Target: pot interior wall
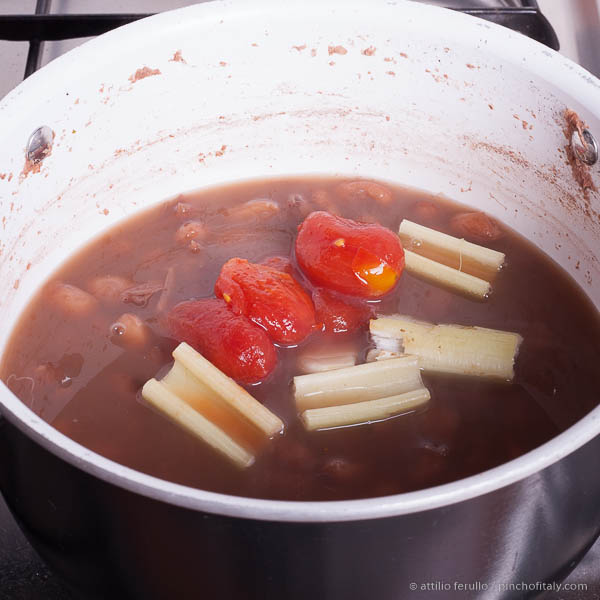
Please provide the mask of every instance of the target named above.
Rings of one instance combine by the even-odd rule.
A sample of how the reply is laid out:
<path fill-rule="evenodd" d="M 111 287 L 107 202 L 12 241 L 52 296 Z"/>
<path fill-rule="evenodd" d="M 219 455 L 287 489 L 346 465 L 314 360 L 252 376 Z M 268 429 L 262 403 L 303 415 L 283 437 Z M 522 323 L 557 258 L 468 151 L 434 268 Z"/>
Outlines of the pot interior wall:
<path fill-rule="evenodd" d="M 576 109 L 594 132 L 600 131 L 598 85 L 561 58 L 514 33 L 459 15 L 420 5 L 346 2 L 309 3 L 291 7 L 272 2 L 222 3 L 175 11 L 108 34 L 59 59 L 21 85 L 0 104 L 0 220 L 0 283 L 5 291 L 0 302 L 0 355 L 5 347 L 15 321 L 36 288 L 73 251 L 120 220 L 181 191 L 238 179 L 317 173 L 375 177 L 442 194 L 492 214 L 534 241 L 570 272 L 598 306 L 600 297 L 598 194 L 583 196 L 565 159 L 564 107 Z M 56 132 L 51 154 L 44 160 L 39 172 L 24 173 L 24 148 L 29 134 L 42 124 Z"/>

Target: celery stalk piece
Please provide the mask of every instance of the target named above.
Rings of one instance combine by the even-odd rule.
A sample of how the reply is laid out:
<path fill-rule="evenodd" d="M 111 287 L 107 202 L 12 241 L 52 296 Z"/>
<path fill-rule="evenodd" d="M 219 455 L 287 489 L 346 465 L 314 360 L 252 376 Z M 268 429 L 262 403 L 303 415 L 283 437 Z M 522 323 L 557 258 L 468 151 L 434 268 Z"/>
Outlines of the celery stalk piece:
<path fill-rule="evenodd" d="M 420 255 L 405 248 L 405 267 L 408 272 L 433 284 L 448 288 L 475 299 L 482 300 L 487 298 L 491 290 L 491 286 L 489 282 L 459 270 Z"/>
<path fill-rule="evenodd" d="M 224 432 L 169 389 L 164 383 L 151 378 L 143 387 L 142 392 L 144 399 L 178 425 L 191 433 L 225 456 L 238 466 L 244 468 L 251 466 L 254 461 L 254 456 L 244 448 L 238 444 Z"/>
<path fill-rule="evenodd" d="M 437 231 L 404 219 L 401 224 L 399 230 L 399 236 L 406 250 L 408 250 L 457 270 L 491 282 L 504 263 L 505 257 L 503 253 Z"/>
<path fill-rule="evenodd" d="M 430 397 L 429 391 L 425 388 L 419 388 L 414 390 L 390 397 L 344 405 L 332 406 L 307 410 L 301 415 L 301 419 L 306 429 L 311 430 L 317 430 L 379 421 L 394 416 L 411 412 L 428 401 Z"/>
<path fill-rule="evenodd" d="M 406 353 L 418 356 L 419 366 L 426 372 L 456 374 L 491 378 L 512 381 L 514 374 L 514 365 L 522 337 L 517 333 L 473 326 L 451 325 L 439 325 L 415 320 L 404 315 L 392 315 L 371 320 L 370 327 L 371 336 L 377 348 L 387 348 L 392 341 L 402 344 Z"/>
<path fill-rule="evenodd" d="M 351 367 L 357 364 L 357 352 L 355 348 L 341 346 L 341 347 L 336 346 L 326 347 L 308 348 L 299 355 L 297 362 L 297 366 L 301 373 L 307 374 Z"/>
<path fill-rule="evenodd" d="M 283 421 L 261 404 L 239 385 L 186 343 L 182 343 L 173 351 L 173 357 L 210 391 L 215 394 L 237 414 L 251 423 L 269 437 L 281 432 L 284 427 Z"/>
<path fill-rule="evenodd" d="M 372 362 L 397 358 L 404 356 L 403 352 L 393 351 L 376 348 L 371 348 L 367 353 L 366 358 L 366 362 Z"/>
<path fill-rule="evenodd" d="M 181 343 L 173 352 L 174 364 L 161 381 L 149 380 L 142 389 L 143 398 L 173 421 L 210 445 L 240 467 L 247 467 L 253 463 L 255 454 L 267 440 L 283 430 L 283 422 L 232 380 L 187 344 Z"/>
<path fill-rule="evenodd" d="M 417 358 L 412 355 L 398 358 L 358 365 L 352 367 L 298 376 L 294 378 L 294 390 L 296 405 L 299 413 L 309 409 L 348 404 L 394 396 L 423 387 Z"/>

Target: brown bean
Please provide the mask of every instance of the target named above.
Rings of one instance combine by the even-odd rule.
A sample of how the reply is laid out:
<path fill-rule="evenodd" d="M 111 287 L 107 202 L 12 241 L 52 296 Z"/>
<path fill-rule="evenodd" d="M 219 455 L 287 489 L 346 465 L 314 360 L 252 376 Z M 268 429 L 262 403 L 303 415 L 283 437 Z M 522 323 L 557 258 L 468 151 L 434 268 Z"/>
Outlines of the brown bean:
<path fill-rule="evenodd" d="M 504 232 L 496 221 L 482 212 L 470 212 L 457 214 L 450 221 L 450 226 L 454 234 L 462 238 L 475 242 L 488 242 L 500 239 L 504 236 Z"/>
<path fill-rule="evenodd" d="M 256 199 L 248 201 L 241 205 L 230 208 L 225 211 L 226 216 L 230 219 L 239 221 L 260 220 L 271 218 L 279 214 L 280 208 L 278 203 L 269 199 Z"/>
<path fill-rule="evenodd" d="M 320 189 L 322 190 L 315 190 L 311 196 L 311 200 L 316 210 L 320 210 L 328 212 L 335 215 L 340 215 L 340 212 L 331 194 L 328 191 Z"/>
<path fill-rule="evenodd" d="M 191 240 L 189 243 L 188 248 L 190 252 L 194 254 L 198 254 L 202 251 L 203 247 L 200 243 L 195 240 Z"/>
<path fill-rule="evenodd" d="M 439 216 L 440 210 L 433 202 L 425 200 L 418 200 L 413 206 L 413 211 L 415 219 L 418 223 L 430 223 L 436 220 Z"/>
<path fill-rule="evenodd" d="M 287 204 L 288 208 L 299 216 L 303 219 L 314 210 L 312 204 L 305 195 L 299 193 L 295 193 L 288 196 Z"/>
<path fill-rule="evenodd" d="M 87 290 L 99 300 L 102 304 L 110 306 L 118 305 L 121 301 L 121 294 L 127 289 L 135 285 L 131 280 L 121 276 L 115 275 L 103 275 L 91 279 L 87 284 Z"/>
<path fill-rule="evenodd" d="M 78 287 L 68 284 L 60 282 L 56 282 L 49 287 L 48 294 L 48 299 L 54 307 L 65 315 L 75 319 L 88 317 L 97 310 L 99 304 L 94 296 Z"/>
<path fill-rule="evenodd" d="M 110 327 L 110 333 L 111 341 L 117 345 L 131 349 L 136 349 L 143 348 L 148 342 L 150 338 L 150 333 L 147 327 L 141 319 L 136 315 L 132 313 L 123 313 Z"/>
<path fill-rule="evenodd" d="M 207 232 L 205 224 L 199 221 L 188 221 L 179 227 L 175 235 L 175 238 L 178 243 L 188 243 L 193 240 L 203 239 L 205 237 Z"/>
<path fill-rule="evenodd" d="M 346 201 L 357 200 L 373 200 L 384 206 L 389 205 L 393 200 L 393 195 L 390 189 L 383 185 L 375 182 L 358 180 L 358 181 L 346 182 L 338 185 L 335 189 L 337 196 Z"/>
<path fill-rule="evenodd" d="M 193 211 L 193 207 L 189 204 L 184 202 L 177 202 L 176 207 L 175 205 L 174 211 L 177 217 L 183 219 L 188 218 Z"/>

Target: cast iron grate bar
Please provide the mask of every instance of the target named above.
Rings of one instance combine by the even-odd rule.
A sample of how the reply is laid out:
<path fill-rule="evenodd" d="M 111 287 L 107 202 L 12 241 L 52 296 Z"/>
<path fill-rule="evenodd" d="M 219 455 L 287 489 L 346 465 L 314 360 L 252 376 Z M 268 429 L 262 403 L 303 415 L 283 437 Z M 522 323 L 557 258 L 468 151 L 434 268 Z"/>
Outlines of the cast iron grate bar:
<path fill-rule="evenodd" d="M 469 8 L 459 9 L 462 13 L 473 15 L 506 27 L 519 32 L 557 51 L 560 49 L 559 41 L 555 32 L 550 23 L 537 7 L 523 7 L 521 8 Z"/>
<path fill-rule="evenodd" d="M 41 61 L 44 37 L 43 35 L 29 36 L 29 47 L 24 76 L 26 78 L 38 69 L 41 65 Z M 36 0 L 35 16 L 46 15 L 50 12 L 52 0 Z"/>
<path fill-rule="evenodd" d="M 99 35 L 118 27 L 152 15 L 155 13 L 122 13 L 118 14 L 75 14 L 61 15 L 57 14 L 35 15 L 0 15 L 0 39 L 11 41 L 27 41 L 34 37 L 48 41 L 55 41 Z"/>
<path fill-rule="evenodd" d="M 99 35 L 118 27 L 152 15 L 153 13 L 89 14 L 52 15 L 48 14 L 26 15 L 8 15 L 0 16 L 0 39 L 11 41 L 20 41 L 37 40 L 54 41 Z M 537 7 L 531 6 L 509 8 L 470 8 L 452 9 L 466 14 L 470 14 L 507 27 L 520 32 L 542 43 L 555 50 L 559 50 L 559 42 L 551 25 Z"/>

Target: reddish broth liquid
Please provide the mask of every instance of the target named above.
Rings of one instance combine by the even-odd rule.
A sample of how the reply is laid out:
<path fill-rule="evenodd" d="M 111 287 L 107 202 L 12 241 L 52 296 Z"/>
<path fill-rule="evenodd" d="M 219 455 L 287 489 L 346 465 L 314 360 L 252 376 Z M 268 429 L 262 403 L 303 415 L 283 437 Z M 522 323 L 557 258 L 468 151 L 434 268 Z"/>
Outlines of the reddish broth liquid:
<path fill-rule="evenodd" d="M 89 319 L 67 320 L 48 303 L 48 285 L 39 292 L 19 322 L 4 360 L 2 378 L 24 403 L 66 435 L 106 457 L 151 475 L 207 490 L 252 497 L 297 500 L 329 500 L 368 497 L 411 491 L 455 480 L 489 469 L 539 446 L 581 418 L 595 406 L 600 385 L 599 355 L 600 327 L 597 311 L 565 272 L 524 239 L 509 231 L 502 239 L 485 245 L 506 253 L 508 263 L 495 282 L 492 296 L 484 303 L 475 302 L 403 274 L 396 290 L 376 306 L 380 314 L 399 312 L 433 322 L 459 323 L 519 332 L 524 337 L 512 385 L 459 377 L 423 376 L 432 398 L 425 410 L 374 424 L 307 433 L 296 415 L 290 383 L 296 373 L 296 357 L 307 345 L 323 343 L 323 335 L 314 335 L 300 348 L 279 349 L 279 367 L 268 381 L 248 390 L 287 423 L 285 436 L 272 440 L 253 466 L 243 471 L 145 405 L 138 392 L 146 380 L 167 370 L 176 341 L 168 338 L 163 320 L 156 315 L 161 293 L 154 294 L 145 307 L 131 304 L 97 308 Z M 74 256 L 53 278 L 86 289 L 95 275 L 120 275 L 136 282 L 163 281 L 170 266 L 174 276 L 167 306 L 186 299 L 211 296 L 221 266 L 232 256 L 256 262 L 273 255 L 290 256 L 297 226 L 311 210 L 330 210 L 348 218 L 378 222 L 396 232 L 402 217 L 451 233 L 448 220 L 465 208 L 401 188 L 392 189 L 393 203 L 381 206 L 373 199 L 336 198 L 337 179 L 295 179 L 244 183 L 181 196 L 119 225 Z M 124 311 L 137 314 L 152 330 L 152 339 L 141 350 L 124 350 L 111 339 L 110 326 Z M 190 219 L 204 223 L 204 231 L 195 241 L 175 234 Z M 357 345 L 362 359 L 368 348 L 368 333 L 364 331 L 337 339 Z M 417 200 L 431 200 L 441 210 L 426 223 L 416 207 Z M 279 210 L 264 209 L 237 206 L 254 199 L 269 199 L 279 204 Z"/>

